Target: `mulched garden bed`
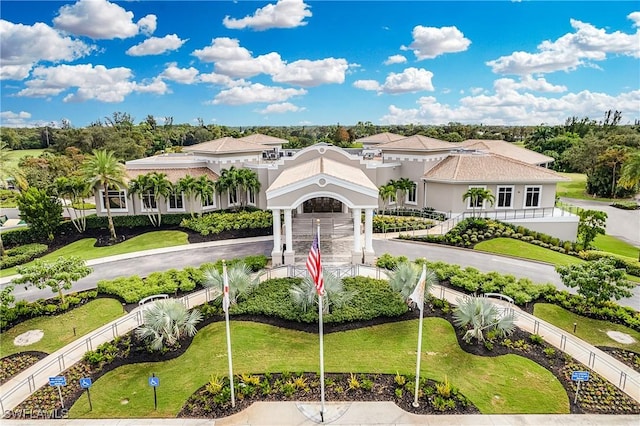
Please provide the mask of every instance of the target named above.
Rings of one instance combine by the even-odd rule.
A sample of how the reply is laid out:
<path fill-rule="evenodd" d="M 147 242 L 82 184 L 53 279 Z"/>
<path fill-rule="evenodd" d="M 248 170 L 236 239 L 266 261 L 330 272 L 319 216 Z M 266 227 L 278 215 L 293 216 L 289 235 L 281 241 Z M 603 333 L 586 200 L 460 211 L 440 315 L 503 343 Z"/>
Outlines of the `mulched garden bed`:
<path fill-rule="evenodd" d="M 635 352 L 614 347 L 610 347 L 598 346 L 599 349 L 607 353 L 611 356 L 615 358 L 619 361 L 630 367 L 635 371 L 640 372 L 640 354 Z"/>
<path fill-rule="evenodd" d="M 5 383 L 18 374 L 45 358 L 48 354 L 43 352 L 33 351 L 26 351 L 6 356 L 0 360 L 0 385 Z"/>

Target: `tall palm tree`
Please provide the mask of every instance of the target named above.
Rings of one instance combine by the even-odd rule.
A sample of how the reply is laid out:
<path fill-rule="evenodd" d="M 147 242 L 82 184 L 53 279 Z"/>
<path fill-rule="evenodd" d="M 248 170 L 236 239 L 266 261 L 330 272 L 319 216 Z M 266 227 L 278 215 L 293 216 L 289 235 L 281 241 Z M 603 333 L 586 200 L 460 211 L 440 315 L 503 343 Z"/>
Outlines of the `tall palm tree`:
<path fill-rule="evenodd" d="M 189 209 L 192 219 L 194 216 L 194 210 L 193 201 L 198 197 L 198 193 L 197 189 L 198 183 L 194 177 L 190 175 L 186 175 L 178 180 L 174 186 L 174 191 L 177 193 L 184 193 L 185 197 L 189 200 Z"/>
<path fill-rule="evenodd" d="M 84 208 L 75 209 L 75 214 L 71 215 L 71 210 L 72 206 L 80 203 L 84 204 L 84 200 L 91 192 L 91 188 L 87 180 L 77 176 L 68 177 L 64 176 L 56 179 L 55 182 L 56 189 L 58 196 L 66 200 L 65 206 L 67 213 L 71 219 L 72 223 L 78 232 L 83 233 L 86 229 L 86 213 Z"/>
<path fill-rule="evenodd" d="M 165 173 L 152 172 L 147 174 L 138 176 L 129 182 L 128 190 L 130 194 L 141 196 L 142 206 L 146 211 L 153 226 L 160 226 L 161 222 L 161 214 L 160 205 L 161 199 L 166 202 L 167 197 L 171 193 L 172 187 L 171 183 L 168 179 Z M 155 205 L 151 205 L 151 200 L 147 199 L 146 194 L 152 195 Z"/>
<path fill-rule="evenodd" d="M 406 261 L 398 263 L 394 270 L 388 273 L 390 287 L 401 295 L 405 301 L 407 301 L 417 285 L 422 269 L 421 267 L 411 262 Z M 427 269 L 424 292 L 424 300 L 427 300 L 431 287 L 438 284 L 438 279 L 436 274 L 432 270 Z"/>
<path fill-rule="evenodd" d="M 238 296 L 250 293 L 259 283 L 259 277 L 252 277 L 251 271 L 248 266 L 243 263 L 239 263 L 227 268 L 229 288 L 229 300 L 232 305 L 237 303 Z M 206 265 L 203 269 L 205 279 L 203 283 L 203 287 L 210 287 L 212 292 L 212 300 L 216 300 L 223 296 L 224 286 L 223 273 L 213 265 Z"/>
<path fill-rule="evenodd" d="M 88 180 L 92 189 L 99 185 L 102 189 L 107 211 L 108 221 L 111 238 L 114 242 L 117 239 L 109 202 L 108 189 L 120 189 L 126 185 L 123 181 L 125 174 L 125 167 L 118 160 L 111 151 L 103 150 L 93 150 L 92 155 L 86 158 L 83 164 L 83 173 Z"/>
<path fill-rule="evenodd" d="M 455 325 L 466 330 L 463 339 L 469 343 L 474 337 L 478 343 L 485 341 L 484 332 L 495 329 L 500 337 L 509 336 L 515 329 L 515 317 L 513 312 L 507 313 L 501 313 L 494 304 L 484 297 L 466 296 L 462 299 L 457 299 L 458 305 L 453 313 Z"/>
<path fill-rule="evenodd" d="M 491 191 L 487 189 L 479 187 L 472 187 L 467 190 L 462 196 L 463 202 L 469 199 L 472 209 L 474 218 L 476 216 L 475 212 L 478 205 L 483 205 L 484 201 L 488 201 L 492 205 L 494 204 L 495 198 Z"/>
<path fill-rule="evenodd" d="M 329 313 L 334 307 L 339 308 L 349 303 L 357 293 L 354 291 L 349 291 L 345 290 L 342 280 L 329 272 L 323 274 L 325 292 L 323 296 L 323 313 Z M 290 290 L 290 294 L 295 305 L 299 307 L 305 312 L 311 307 L 318 303 L 318 296 L 314 281 L 307 275 L 300 284 L 293 285 Z"/>
<path fill-rule="evenodd" d="M 383 215 L 386 210 L 390 201 L 396 201 L 396 189 L 394 185 L 387 183 L 389 184 L 383 185 L 379 188 L 379 196 L 381 197 L 383 205 Z"/>
<path fill-rule="evenodd" d="M 212 181 L 206 175 L 201 175 L 196 179 L 195 184 L 195 191 L 196 197 L 200 199 L 201 204 L 205 198 L 213 198 L 217 191 L 217 187 L 216 182 Z"/>
<path fill-rule="evenodd" d="M 241 206 L 245 206 L 248 204 L 247 195 L 248 191 L 253 191 L 255 195 L 260 188 L 261 184 L 255 171 L 248 169 L 238 169 L 237 172 L 237 178 L 240 195 Z"/>
<path fill-rule="evenodd" d="M 160 350 L 166 347 L 172 347 L 176 345 L 180 339 L 186 335 L 191 336 L 195 335 L 197 331 L 196 324 L 202 320 L 202 314 L 197 308 L 190 311 L 179 300 L 173 299 L 156 301 L 151 307 L 144 310 L 144 323 L 136 331 L 137 335 L 143 339 L 149 340 L 151 349 L 156 350 Z"/>
<path fill-rule="evenodd" d="M 235 203 L 238 203 L 239 199 L 239 182 L 238 169 L 235 168 L 235 166 L 232 166 L 228 169 L 222 169 L 220 176 L 217 182 L 218 186 L 217 190 L 221 193 L 226 192 L 230 195 L 229 199 Z M 231 197 L 232 191 L 235 193 L 235 197 Z"/>
<path fill-rule="evenodd" d="M 161 216 L 160 201 L 161 199 L 165 205 L 167 200 L 167 199 L 171 193 L 173 188 L 172 184 L 167 177 L 165 173 L 154 172 L 149 174 L 149 192 L 152 193 L 156 201 L 157 206 L 157 217 L 156 226 L 160 226 L 161 222 Z"/>
<path fill-rule="evenodd" d="M 627 159 L 623 165 L 619 181 L 618 183 L 622 186 L 627 189 L 632 189 L 637 187 L 640 183 L 640 150 L 637 150 L 629 155 Z"/>
<path fill-rule="evenodd" d="M 394 187 L 395 187 L 398 194 L 397 199 L 402 208 L 404 208 L 406 194 L 413 189 L 414 182 L 407 178 L 401 178 L 393 182 Z"/>

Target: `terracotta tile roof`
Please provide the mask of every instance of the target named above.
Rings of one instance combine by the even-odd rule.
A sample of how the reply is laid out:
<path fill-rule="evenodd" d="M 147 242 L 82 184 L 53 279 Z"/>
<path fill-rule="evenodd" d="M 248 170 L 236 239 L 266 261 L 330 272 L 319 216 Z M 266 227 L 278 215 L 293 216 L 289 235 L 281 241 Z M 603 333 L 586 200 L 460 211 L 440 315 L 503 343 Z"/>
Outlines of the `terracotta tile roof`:
<path fill-rule="evenodd" d="M 381 149 L 383 151 L 438 151 L 454 149 L 459 146 L 455 144 L 440 140 L 420 135 L 412 136 L 379 145 L 375 148 Z"/>
<path fill-rule="evenodd" d="M 218 179 L 218 175 L 207 167 L 197 167 L 193 168 L 167 168 L 145 169 L 127 169 L 126 172 L 127 181 L 137 178 L 139 176 L 154 172 L 162 173 L 166 174 L 170 182 L 174 184 L 180 179 L 188 175 L 190 175 L 196 178 L 203 175 L 207 176 L 210 180 L 215 181 Z"/>
<path fill-rule="evenodd" d="M 239 138 L 236 140 L 249 142 L 255 144 L 270 145 L 283 145 L 289 142 L 288 140 L 274 137 L 267 135 L 257 133 L 253 134 Z"/>
<path fill-rule="evenodd" d="M 182 148 L 184 152 L 191 152 L 215 154 L 222 154 L 248 152 L 260 152 L 271 149 L 271 147 L 230 137 L 226 137 Z"/>
<path fill-rule="evenodd" d="M 274 181 L 268 191 L 284 187 L 319 174 L 323 174 L 330 176 L 367 188 L 377 190 L 376 186 L 365 174 L 361 169 L 351 166 L 323 157 L 319 157 L 284 170 Z"/>
<path fill-rule="evenodd" d="M 531 164 L 538 165 L 553 162 L 553 158 L 530 150 L 502 140 L 488 140 L 470 139 L 460 143 L 460 145 L 468 149 L 473 149 L 492 152 L 493 153 L 508 157 Z"/>
<path fill-rule="evenodd" d="M 400 139 L 404 139 L 405 136 L 392 133 L 389 132 L 379 133 L 380 134 L 371 135 L 356 139 L 354 142 L 360 143 L 377 144 L 381 144 L 395 141 Z"/>
<path fill-rule="evenodd" d="M 451 182 L 480 182 L 487 183 L 500 182 L 511 183 L 557 182 L 569 180 L 554 171 L 543 167 L 533 165 L 507 157 L 495 154 L 483 153 L 461 153 L 450 155 L 424 174 L 423 179 L 428 181 Z"/>

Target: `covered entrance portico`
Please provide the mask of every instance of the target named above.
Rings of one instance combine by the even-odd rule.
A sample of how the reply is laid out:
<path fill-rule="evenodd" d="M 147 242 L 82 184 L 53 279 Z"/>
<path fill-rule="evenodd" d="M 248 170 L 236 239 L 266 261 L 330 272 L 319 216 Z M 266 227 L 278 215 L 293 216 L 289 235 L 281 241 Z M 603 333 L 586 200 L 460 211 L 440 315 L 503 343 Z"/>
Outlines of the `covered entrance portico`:
<path fill-rule="evenodd" d="M 336 213 L 349 213 L 353 221 L 353 245 L 351 253 L 351 263 L 356 264 L 364 263 L 369 264 L 373 263 L 375 254 L 372 246 L 373 212 L 378 206 L 378 189 L 362 170 L 329 158 L 320 157 L 286 169 L 278 176 L 266 191 L 267 201 L 267 208 L 273 211 L 273 225 L 274 245 L 272 253 L 272 264 L 276 266 L 282 264 L 291 265 L 295 264 L 295 256 L 293 236 L 293 215 L 304 211 L 305 203 L 311 200 L 335 200 L 323 204 L 340 208 Z M 364 216 L 364 245 L 361 237 Z M 321 246 L 330 242 L 323 239 L 321 234 Z M 312 201 L 316 206 L 319 201 Z"/>

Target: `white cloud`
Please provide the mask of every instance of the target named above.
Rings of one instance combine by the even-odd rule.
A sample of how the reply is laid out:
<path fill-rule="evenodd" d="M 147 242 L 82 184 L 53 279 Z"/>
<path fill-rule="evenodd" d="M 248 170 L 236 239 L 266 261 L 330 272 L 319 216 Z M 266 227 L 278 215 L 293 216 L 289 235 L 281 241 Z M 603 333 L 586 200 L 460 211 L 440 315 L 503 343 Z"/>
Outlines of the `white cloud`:
<path fill-rule="evenodd" d="M 612 105 L 623 111 L 637 111 L 637 106 L 640 102 L 640 89 L 615 96 L 603 93 L 596 93 L 585 90 L 578 93 L 569 93 L 561 97 L 536 96 L 530 93 L 521 93 L 516 91 L 500 92 L 490 95 L 469 96 L 462 98 L 456 107 L 439 103 L 435 97 L 421 97 L 417 102 L 417 108 L 403 109 L 391 104 L 386 115 L 381 118 L 381 122 L 387 124 L 407 124 L 411 123 L 432 124 L 442 124 L 453 121 L 468 123 L 480 123 L 496 125 L 532 125 L 541 123 L 560 124 L 566 116 L 599 116 Z"/>
<path fill-rule="evenodd" d="M 105 0 L 80 0 L 74 4 L 62 6 L 59 10 L 59 14 L 53 19 L 54 27 L 76 35 L 81 35 L 96 39 L 111 39 L 118 38 L 122 39 L 132 37 L 140 33 L 149 34 L 156 30 L 156 15 L 148 15 L 140 19 L 137 23 L 133 22 L 134 14 L 118 5 Z"/>
<path fill-rule="evenodd" d="M 381 85 L 375 80 L 358 80 L 353 83 L 353 86 L 359 89 L 370 91 L 380 91 L 381 89 Z"/>
<path fill-rule="evenodd" d="M 136 84 L 135 91 L 139 93 L 150 93 L 158 95 L 166 94 L 171 92 L 167 84 L 163 81 L 161 77 L 156 77 L 149 82 L 145 82 Z"/>
<path fill-rule="evenodd" d="M 406 63 L 407 61 L 406 57 L 402 55 L 398 54 L 397 55 L 393 55 L 388 57 L 384 62 L 385 65 L 397 64 L 402 63 Z"/>
<path fill-rule="evenodd" d="M 271 104 L 263 109 L 257 111 L 258 113 L 263 114 L 269 114 L 274 113 L 278 114 L 290 112 L 297 112 L 305 110 L 305 109 L 288 102 L 282 102 L 284 103 Z"/>
<path fill-rule="evenodd" d="M 308 92 L 304 89 L 298 89 L 267 86 L 258 83 L 247 86 L 235 87 L 221 91 L 214 97 L 213 104 L 240 105 L 254 103 L 276 103 L 283 102 L 294 96 L 301 96 Z"/>
<path fill-rule="evenodd" d="M 412 30 L 413 42 L 408 46 L 401 46 L 401 50 L 412 50 L 418 60 L 431 59 L 443 54 L 465 51 L 471 43 L 470 39 L 465 38 L 463 33 L 454 26 L 437 28 L 435 27 L 426 27 L 418 25 Z"/>
<path fill-rule="evenodd" d="M 58 95 L 75 87 L 76 91 L 65 96 L 63 102 L 81 102 L 89 100 L 95 100 L 103 102 L 122 102 L 127 95 L 136 90 L 136 83 L 131 81 L 132 73 L 130 69 L 122 67 L 109 69 L 102 65 L 83 64 L 79 65 L 62 65 L 48 68 L 38 67 L 33 70 L 33 79 L 26 81 L 26 88 L 18 92 L 17 96 L 34 97 L 46 97 Z"/>
<path fill-rule="evenodd" d="M 233 29 L 238 29 L 251 28 L 259 31 L 274 28 L 293 28 L 306 25 L 304 19 L 312 16 L 309 5 L 305 4 L 303 0 L 280 0 L 275 4 L 269 4 L 262 8 L 257 9 L 253 14 L 240 19 L 231 18 L 230 16 L 226 16 L 223 20 L 223 24 L 226 28 Z"/>
<path fill-rule="evenodd" d="M 14 24 L 5 20 L 0 20 L 0 79 L 7 79 L 20 80 L 26 78 L 34 65 L 41 61 L 48 61 L 53 62 L 74 60 L 90 53 L 95 48 L 77 40 L 63 36 L 57 31 L 43 23 L 36 23 L 32 26 L 20 24 Z"/>
<path fill-rule="evenodd" d="M 482 94 L 484 91 L 484 89 L 480 87 L 473 87 L 468 90 L 470 91 L 472 95 L 476 96 Z"/>
<path fill-rule="evenodd" d="M 165 79 L 177 82 L 184 84 L 191 84 L 195 82 L 199 72 L 196 68 L 192 67 L 188 68 L 179 68 L 175 62 L 168 64 L 166 69 L 161 73 L 159 77 Z"/>
<path fill-rule="evenodd" d="M 300 60 L 287 64 L 282 67 L 274 67 L 275 71 L 272 76 L 273 81 L 279 83 L 286 83 L 306 87 L 311 87 L 326 84 L 336 83 L 339 84 L 343 83 L 345 79 L 345 74 L 348 68 L 348 64 L 345 59 L 327 58 L 320 60 Z"/>
<path fill-rule="evenodd" d="M 516 82 L 515 80 L 507 78 L 502 78 L 495 81 L 494 86 L 496 92 L 502 92 L 512 90 L 528 90 L 540 92 L 555 93 L 561 93 L 567 91 L 567 87 L 562 85 L 554 85 L 548 82 L 543 78 L 534 79 L 533 77 L 527 75 L 521 77 L 520 82 Z"/>
<path fill-rule="evenodd" d="M 548 73 L 562 70 L 567 71 L 573 70 L 580 66 L 592 65 L 591 61 L 600 61 L 605 60 L 608 54 L 618 54 L 640 58 L 640 31 L 636 30 L 635 34 L 628 34 L 617 31 L 609 33 L 590 24 L 571 19 L 570 23 L 575 32 L 568 33 L 553 41 L 544 41 L 538 45 L 538 52 L 532 53 L 517 51 L 486 63 L 494 73 L 524 75 L 539 73 Z M 640 20 L 640 12 L 633 12 L 626 17 L 634 21 L 634 26 L 638 27 Z"/>
<path fill-rule="evenodd" d="M 2 111 L 0 114 L 0 120 L 1 126 L 6 127 L 28 127 L 29 123 L 28 121 L 31 117 L 30 113 L 23 111 L 16 113 L 12 111 Z"/>
<path fill-rule="evenodd" d="M 161 38 L 157 37 L 152 37 L 145 40 L 141 43 L 130 48 L 126 51 L 126 55 L 137 56 L 158 55 L 170 51 L 178 50 L 187 40 L 181 40 L 175 33 Z"/>
<path fill-rule="evenodd" d="M 380 84 L 374 80 L 359 80 L 354 82 L 353 86 L 361 89 L 370 91 L 375 90 L 381 93 L 396 94 L 423 91 L 434 91 L 432 83 L 433 72 L 427 70 L 410 67 L 399 73 L 390 73 L 386 78 L 384 83 Z"/>
<path fill-rule="evenodd" d="M 241 79 L 235 80 L 228 76 L 220 74 L 214 73 L 209 73 L 205 74 L 199 74 L 199 81 L 212 84 L 219 86 L 229 87 L 242 86 L 246 86 L 250 84 L 245 80 Z"/>

